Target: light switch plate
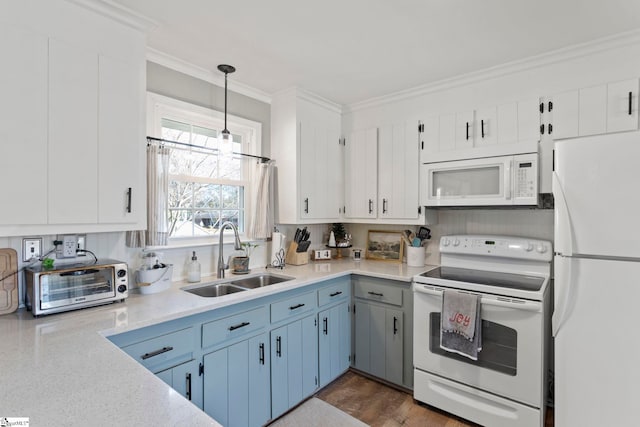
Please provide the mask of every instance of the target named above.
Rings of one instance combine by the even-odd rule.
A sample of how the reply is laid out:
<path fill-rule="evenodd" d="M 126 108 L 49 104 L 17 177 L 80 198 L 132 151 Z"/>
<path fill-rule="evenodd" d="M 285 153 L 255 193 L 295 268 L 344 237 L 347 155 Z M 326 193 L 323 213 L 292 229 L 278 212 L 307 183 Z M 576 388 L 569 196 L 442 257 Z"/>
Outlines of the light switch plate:
<path fill-rule="evenodd" d="M 42 238 L 24 238 L 22 247 L 23 249 L 23 262 L 26 262 L 34 258 L 36 258 L 42 255 Z"/>

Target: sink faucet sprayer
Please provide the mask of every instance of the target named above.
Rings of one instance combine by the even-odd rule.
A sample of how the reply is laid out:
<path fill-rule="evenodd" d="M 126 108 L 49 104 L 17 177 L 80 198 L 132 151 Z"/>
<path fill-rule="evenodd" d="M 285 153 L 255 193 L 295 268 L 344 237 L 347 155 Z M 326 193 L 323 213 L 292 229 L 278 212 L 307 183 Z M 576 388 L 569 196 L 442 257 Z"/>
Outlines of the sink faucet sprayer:
<path fill-rule="evenodd" d="M 225 274 L 225 270 L 229 268 L 229 265 L 224 263 L 223 250 L 223 243 L 224 229 L 229 226 L 233 231 L 235 236 L 235 240 L 234 245 L 235 250 L 242 250 L 241 242 L 239 236 L 237 228 L 233 223 L 228 221 L 223 223 L 219 230 L 220 235 L 219 240 L 219 254 L 217 268 L 217 278 L 224 278 Z"/>

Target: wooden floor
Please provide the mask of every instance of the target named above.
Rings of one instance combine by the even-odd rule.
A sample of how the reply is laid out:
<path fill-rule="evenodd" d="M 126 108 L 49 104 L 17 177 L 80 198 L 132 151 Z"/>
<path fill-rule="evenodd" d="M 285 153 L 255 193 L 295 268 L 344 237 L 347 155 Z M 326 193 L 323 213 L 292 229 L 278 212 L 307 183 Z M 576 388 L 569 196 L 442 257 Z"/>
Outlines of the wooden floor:
<path fill-rule="evenodd" d="M 478 425 L 415 401 L 412 395 L 377 382 L 352 371 L 349 371 L 319 392 L 316 397 L 336 407 L 367 424 L 373 427 L 394 427 L 398 426 L 409 427 L 465 427 Z M 548 410 L 545 427 L 553 427 L 553 415 Z"/>

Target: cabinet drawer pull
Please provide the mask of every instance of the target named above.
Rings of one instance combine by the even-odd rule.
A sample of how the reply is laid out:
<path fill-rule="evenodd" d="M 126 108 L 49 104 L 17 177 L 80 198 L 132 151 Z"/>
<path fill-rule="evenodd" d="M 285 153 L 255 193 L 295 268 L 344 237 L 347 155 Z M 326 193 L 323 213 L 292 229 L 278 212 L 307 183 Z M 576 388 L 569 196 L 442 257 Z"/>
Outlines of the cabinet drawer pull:
<path fill-rule="evenodd" d="M 324 317 L 323 322 L 323 331 L 324 335 L 328 335 L 328 318 L 326 317 Z"/>
<path fill-rule="evenodd" d="M 628 115 L 632 115 L 632 92 L 629 92 L 628 95 Z"/>
<path fill-rule="evenodd" d="M 393 327 L 393 334 L 396 335 L 398 331 L 397 324 L 398 318 L 395 316 L 394 315 L 393 322 L 394 320 Z"/>
<path fill-rule="evenodd" d="M 276 353 L 278 357 L 282 357 L 281 340 L 281 336 L 278 336 L 276 339 Z"/>
<path fill-rule="evenodd" d="M 381 297 L 385 296 L 382 294 L 384 293 L 379 293 L 371 291 L 369 291 L 368 294 Z"/>
<path fill-rule="evenodd" d="M 191 373 L 187 373 L 186 376 L 186 396 L 191 402 Z"/>
<path fill-rule="evenodd" d="M 342 291 L 338 291 L 336 292 L 335 292 L 329 295 L 331 297 L 332 297 L 342 294 Z"/>
<path fill-rule="evenodd" d="M 173 350 L 173 347 L 169 346 L 165 347 L 162 347 L 164 348 L 151 352 L 143 354 L 141 357 L 142 361 L 147 359 L 158 355 Z"/>
<path fill-rule="evenodd" d="M 369 214 L 372 214 L 373 212 L 373 200 L 371 199 L 368 200 L 369 206 Z"/>
<path fill-rule="evenodd" d="M 383 199 L 383 214 L 387 213 L 387 199 L 385 199 L 387 198 Z"/>
<path fill-rule="evenodd" d="M 250 325 L 250 322 L 243 322 L 237 325 L 234 325 L 229 327 L 228 330 L 231 331 L 244 327 Z"/>
<path fill-rule="evenodd" d="M 304 306 L 306 305 L 303 303 L 299 303 L 301 304 L 298 304 L 294 306 L 290 306 L 289 308 L 290 310 L 294 310 Z"/>
<path fill-rule="evenodd" d="M 259 363 L 263 365 L 265 364 L 265 347 L 264 343 L 260 343 L 259 348 Z"/>
<path fill-rule="evenodd" d="M 469 140 L 469 129 L 470 125 L 469 122 L 466 122 L 466 140 Z"/>
<path fill-rule="evenodd" d="M 308 214 L 309 212 L 309 198 L 305 198 L 304 203 L 305 201 L 305 207 L 304 212 Z"/>

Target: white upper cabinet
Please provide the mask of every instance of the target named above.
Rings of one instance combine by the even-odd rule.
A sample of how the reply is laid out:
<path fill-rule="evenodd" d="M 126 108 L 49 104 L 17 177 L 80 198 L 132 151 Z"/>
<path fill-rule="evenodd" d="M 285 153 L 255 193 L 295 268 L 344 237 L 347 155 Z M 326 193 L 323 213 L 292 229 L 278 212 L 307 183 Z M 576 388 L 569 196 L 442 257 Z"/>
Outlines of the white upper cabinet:
<path fill-rule="evenodd" d="M 422 224 L 435 222 L 436 215 L 433 211 L 427 215 L 426 210 L 420 206 L 419 199 L 419 152 L 424 140 L 420 129 L 424 127 L 422 122 L 416 118 L 350 132 L 346 138 L 345 147 L 345 219 L 364 220 L 372 223 L 387 224 Z"/>
<path fill-rule="evenodd" d="M 535 144 L 540 138 L 539 128 L 540 120 L 538 99 L 531 99 L 477 109 L 428 117 L 424 119 L 424 131 L 423 140 L 420 144 L 420 163 L 457 160 L 478 157 L 508 155 L 535 149 Z"/>
<path fill-rule="evenodd" d="M 541 131 L 549 135 L 555 140 L 606 133 L 638 130 L 638 79 L 630 79 L 622 81 L 562 92 L 544 99 L 541 105 L 542 119 Z"/>
<path fill-rule="evenodd" d="M 12 209 L 0 211 L 0 236 L 86 232 L 120 231 L 146 228 L 146 199 L 144 141 L 145 46 L 144 23 L 126 13 L 113 10 L 109 17 L 92 8 L 58 0 L 40 3 L 36 9 L 24 2 L 10 2 L 0 19 L 0 54 L 8 65 L 0 69 L 0 86 L 4 98 L 0 111 L 0 143 L 4 149 L 0 161 L 0 180 L 13 183 L 4 195 L 12 202 Z"/>
<path fill-rule="evenodd" d="M 47 157 L 47 68 L 48 37 L 28 32 L 8 25 L 0 25 L 0 53 L 3 59 L 3 64 L 0 68 L 0 92 L 3 98 L 0 107 L 0 182 L 4 183 L 3 188 L 3 207 L 0 211 L 0 231 L 6 226 L 22 224 L 47 224 L 47 198 L 46 183 Z"/>
<path fill-rule="evenodd" d="M 300 89 L 290 89 L 274 95 L 271 106 L 272 133 L 271 144 L 271 156 L 276 162 L 276 223 L 288 224 L 334 222 L 339 220 L 342 208 L 343 154 L 339 139 L 340 131 L 340 111 L 339 107 Z"/>

